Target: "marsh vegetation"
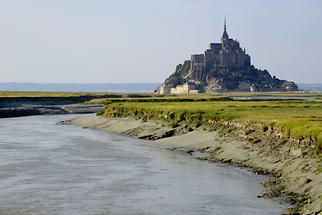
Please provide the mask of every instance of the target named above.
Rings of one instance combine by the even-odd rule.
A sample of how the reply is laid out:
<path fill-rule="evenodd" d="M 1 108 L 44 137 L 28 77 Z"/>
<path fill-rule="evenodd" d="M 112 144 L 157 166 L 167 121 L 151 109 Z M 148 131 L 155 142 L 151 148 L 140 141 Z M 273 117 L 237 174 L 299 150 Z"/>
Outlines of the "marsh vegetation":
<path fill-rule="evenodd" d="M 176 127 L 181 123 L 185 123 L 193 127 L 208 126 L 222 124 L 227 124 L 227 122 L 255 122 L 264 124 L 270 127 L 276 127 L 289 136 L 296 139 L 310 139 L 321 151 L 322 147 L 322 106 L 321 95 L 317 95 L 315 100 L 252 101 L 232 101 L 230 95 L 216 95 L 214 96 L 204 95 L 192 97 L 190 96 L 164 97 L 138 98 L 129 98 L 98 100 L 91 102 L 103 102 L 107 105 L 105 110 L 100 112 L 99 115 L 118 117 L 131 117 L 146 120 L 150 119 L 167 121 L 172 127 Z"/>

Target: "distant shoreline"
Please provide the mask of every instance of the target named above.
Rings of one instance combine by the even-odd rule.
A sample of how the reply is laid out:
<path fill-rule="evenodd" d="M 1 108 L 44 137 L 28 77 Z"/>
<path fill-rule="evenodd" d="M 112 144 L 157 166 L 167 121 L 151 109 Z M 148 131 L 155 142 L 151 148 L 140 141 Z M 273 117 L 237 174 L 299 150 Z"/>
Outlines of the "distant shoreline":
<path fill-rule="evenodd" d="M 152 92 L 162 83 L 82 83 L 23 83 L 19 83 L 7 82 L 9 83 L 0 82 L 0 91 L 23 91 L 46 92 L 110 92 L 133 93 L 142 93 Z M 297 83 L 300 89 L 305 91 L 312 92 L 322 92 L 322 84 L 313 84 Z"/>
<path fill-rule="evenodd" d="M 78 96 L 74 96 L 46 96 L 34 97 L 30 96 L 6 97 L 0 97 L 0 118 L 5 118 L 26 116 L 37 115 L 44 115 L 65 114 L 78 113 L 76 114 L 87 113 L 93 113 L 97 112 L 105 106 L 101 104 L 85 104 L 83 103 L 92 99 L 102 98 L 106 98 L 106 95 L 82 95 Z"/>
<path fill-rule="evenodd" d="M 48 92 L 110 92 L 129 93 L 133 92 L 136 93 L 149 92 L 153 92 L 161 83 L 0 83 L 0 91 L 25 91 Z"/>
<path fill-rule="evenodd" d="M 89 101 L 95 99 L 120 98 L 125 96 L 129 97 L 134 96 L 138 97 L 146 95 L 134 94 L 110 93 L 78 93 L 68 92 L 7 92 L 0 92 L 0 118 L 19 117 L 25 116 L 40 115 L 68 114 L 74 114 L 95 113 L 103 109 L 104 105 L 102 104 L 85 104 Z"/>

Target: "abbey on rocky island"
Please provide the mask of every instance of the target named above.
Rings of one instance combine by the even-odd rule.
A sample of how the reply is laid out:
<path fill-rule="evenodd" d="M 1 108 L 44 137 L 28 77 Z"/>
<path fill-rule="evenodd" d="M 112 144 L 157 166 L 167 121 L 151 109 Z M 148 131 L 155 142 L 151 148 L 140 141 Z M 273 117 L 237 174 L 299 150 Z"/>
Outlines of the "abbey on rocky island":
<path fill-rule="evenodd" d="M 253 92 L 257 91 L 261 92 L 270 91 L 294 91 L 298 90 L 297 85 L 293 82 L 278 79 L 274 76 L 272 77 L 267 70 L 260 70 L 255 68 L 251 63 L 251 57 L 246 53 L 245 49 L 241 49 L 239 42 L 230 38 L 227 32 L 226 21 L 225 19 L 224 27 L 224 31 L 221 38 L 221 43 L 210 43 L 209 48 L 202 54 L 193 54 L 190 60 L 185 61 L 184 64 L 179 64 L 176 69 L 176 71 L 155 91 L 160 94 L 187 94 L 225 92 L 233 91 L 248 92 Z"/>

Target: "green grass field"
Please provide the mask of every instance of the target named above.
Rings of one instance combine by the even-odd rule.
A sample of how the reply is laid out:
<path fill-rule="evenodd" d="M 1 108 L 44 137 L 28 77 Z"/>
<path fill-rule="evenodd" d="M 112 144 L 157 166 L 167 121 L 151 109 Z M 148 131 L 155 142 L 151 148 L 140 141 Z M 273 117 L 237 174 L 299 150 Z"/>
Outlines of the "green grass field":
<path fill-rule="evenodd" d="M 109 116 L 134 117 L 144 119 L 159 119 L 169 121 L 174 126 L 183 121 L 184 121 L 194 126 L 198 126 L 210 124 L 214 122 L 231 121 L 231 120 L 244 122 L 249 121 L 261 122 L 273 126 L 278 126 L 284 132 L 295 138 L 311 138 L 321 150 L 322 148 L 322 101 L 317 100 L 311 101 L 225 101 L 221 100 L 213 101 L 202 101 L 200 97 L 196 97 L 194 101 L 185 101 L 184 97 L 180 97 L 181 100 L 166 97 L 163 101 L 161 97 L 150 101 L 137 99 L 125 100 L 107 101 L 107 107 L 104 113 L 99 113 Z M 218 99 L 223 97 L 214 97 Z"/>
<path fill-rule="evenodd" d="M 122 98 L 97 99 L 92 100 L 88 102 L 94 104 L 101 103 L 105 103 L 107 104 L 111 102 L 168 102 L 174 102 L 195 101 L 216 101 L 220 100 L 223 101 L 232 100 L 229 98 L 236 97 L 247 97 L 251 98 L 262 97 L 270 97 L 274 98 L 279 97 L 311 97 L 317 100 L 322 100 L 322 94 L 315 93 L 295 92 L 286 93 L 286 92 L 267 93 L 257 92 L 259 93 L 239 92 L 233 93 L 222 93 L 212 94 L 184 95 L 167 95 L 165 96 L 149 94 L 145 94 L 146 98 L 143 100 L 142 98 L 138 98 L 134 96 L 131 97 L 125 96 Z"/>
<path fill-rule="evenodd" d="M 107 108 L 103 114 L 110 116 L 127 116 L 145 119 L 160 119 L 169 121 L 174 126 L 183 121 L 195 126 L 205 125 L 210 123 L 230 120 L 239 121 L 253 121 L 265 123 L 280 127 L 285 133 L 289 134 L 295 138 L 310 138 L 315 141 L 318 147 L 322 149 L 322 94 L 306 93 L 235 93 L 208 95 L 186 96 L 157 96 L 150 94 L 133 94 L 111 93 L 94 93 L 72 92 L 0 92 L 0 98 L 29 97 L 62 97 L 87 96 L 110 95 L 111 97 L 107 99 L 94 99 L 88 103 L 103 103 L 107 104 Z M 231 101 L 230 97 L 234 96 L 248 97 L 261 96 L 271 96 L 269 97 L 282 96 L 293 97 L 312 96 L 317 98 L 313 101 Z"/>

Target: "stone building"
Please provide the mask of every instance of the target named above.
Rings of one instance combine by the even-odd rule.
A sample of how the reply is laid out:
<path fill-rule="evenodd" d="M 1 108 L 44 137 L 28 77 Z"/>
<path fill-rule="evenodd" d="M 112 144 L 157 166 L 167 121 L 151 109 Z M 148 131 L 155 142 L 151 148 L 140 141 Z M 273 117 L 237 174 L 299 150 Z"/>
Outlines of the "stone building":
<path fill-rule="evenodd" d="M 195 54 L 191 55 L 191 60 L 187 60 L 182 64 L 177 65 L 175 73 L 174 71 L 155 92 L 161 94 L 184 94 L 205 93 L 230 92 L 262 92 L 285 91 L 298 91 L 298 86 L 293 82 L 276 78 L 278 77 L 273 76 L 266 70 L 257 69 L 254 65 L 251 64 L 251 57 L 246 53 L 245 49 L 242 49 L 238 41 L 230 38 L 227 32 L 226 19 L 224 25 L 224 29 L 220 43 L 210 43 L 208 49 L 207 48 L 203 54 Z"/>
<path fill-rule="evenodd" d="M 162 84 L 159 89 L 159 94 L 164 95 L 172 94 L 171 93 L 171 88 L 173 87 L 169 86 L 168 86 L 164 84 Z"/>
<path fill-rule="evenodd" d="M 186 84 L 176 86 L 176 87 L 171 88 L 170 94 L 174 94 L 178 95 L 183 94 L 198 94 L 198 90 L 196 90 L 195 85 L 190 83 L 184 83 Z"/>
<path fill-rule="evenodd" d="M 210 69 L 217 68 L 242 68 L 247 67 L 251 65 L 251 59 L 244 49 L 241 48 L 239 42 L 230 38 L 227 32 L 226 23 L 225 19 L 224 27 L 224 31 L 221 39 L 221 43 L 210 43 L 209 47 L 204 54 L 195 54 L 191 56 L 191 69 L 190 69 L 192 77 L 196 80 L 201 79 L 206 75 L 204 71 L 209 71 Z"/>

